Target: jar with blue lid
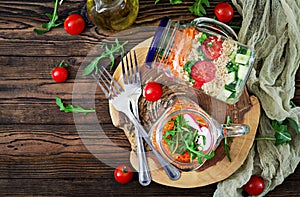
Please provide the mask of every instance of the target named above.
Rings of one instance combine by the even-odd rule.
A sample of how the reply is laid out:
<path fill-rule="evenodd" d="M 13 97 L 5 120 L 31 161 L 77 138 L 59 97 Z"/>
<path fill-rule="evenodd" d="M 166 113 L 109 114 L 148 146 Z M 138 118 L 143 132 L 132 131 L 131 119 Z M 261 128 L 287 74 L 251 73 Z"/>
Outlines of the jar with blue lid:
<path fill-rule="evenodd" d="M 237 36 L 233 30 L 225 24 L 210 18 L 202 17 L 194 20 L 190 23 L 184 24 L 172 21 L 168 18 L 163 18 L 154 36 L 146 58 L 146 67 L 153 69 L 157 69 L 163 72 L 171 79 L 181 84 L 185 84 L 201 91 L 210 96 L 220 100 L 229 104 L 233 104 L 237 102 L 243 91 L 247 80 L 253 65 L 255 53 L 253 48 L 237 42 Z"/>

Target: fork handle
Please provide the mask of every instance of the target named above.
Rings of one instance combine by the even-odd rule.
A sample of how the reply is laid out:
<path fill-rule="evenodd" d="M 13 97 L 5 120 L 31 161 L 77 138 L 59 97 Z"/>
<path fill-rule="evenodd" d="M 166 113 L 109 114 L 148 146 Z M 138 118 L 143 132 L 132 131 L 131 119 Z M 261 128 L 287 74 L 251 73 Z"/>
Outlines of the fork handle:
<path fill-rule="evenodd" d="M 137 148 L 138 166 L 139 183 L 143 186 L 147 186 L 151 183 L 151 179 L 150 172 L 148 166 L 146 155 L 146 152 L 145 152 L 143 143 L 142 138 L 139 133 L 139 131 L 137 128 L 135 132 L 136 138 Z"/>
<path fill-rule="evenodd" d="M 170 180 L 178 180 L 180 177 L 180 173 L 179 169 L 174 166 L 170 163 L 165 160 L 161 155 L 154 147 L 146 131 L 143 127 L 136 119 L 130 111 L 127 115 L 130 120 L 138 130 L 142 137 L 152 150 L 158 161 L 168 176 Z"/>
<path fill-rule="evenodd" d="M 135 130 L 135 134 L 136 140 L 137 152 L 136 150 L 138 161 L 138 169 L 139 183 L 143 186 L 148 186 L 151 182 L 151 177 L 145 150 L 143 142 L 143 138 L 142 138 L 140 133 L 138 129 L 136 127 Z M 140 121 L 139 118 L 138 106 L 136 100 L 131 98 L 129 98 L 132 105 L 133 113 L 137 121 Z"/>

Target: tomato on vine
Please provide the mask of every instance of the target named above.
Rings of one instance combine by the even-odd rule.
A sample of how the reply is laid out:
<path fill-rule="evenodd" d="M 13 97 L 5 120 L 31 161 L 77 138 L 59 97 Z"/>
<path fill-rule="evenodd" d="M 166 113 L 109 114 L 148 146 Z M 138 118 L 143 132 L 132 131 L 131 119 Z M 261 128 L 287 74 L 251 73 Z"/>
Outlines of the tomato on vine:
<path fill-rule="evenodd" d="M 83 32 L 83 31 L 85 27 L 85 22 L 82 16 L 78 14 L 71 14 L 71 15 L 67 17 L 67 18 L 64 22 L 64 28 L 66 32 L 72 35 L 77 35 Z"/>
<path fill-rule="evenodd" d="M 63 62 L 65 61 L 61 61 L 59 65 L 53 69 L 52 70 L 51 75 L 52 79 L 56 82 L 62 82 L 66 81 L 66 80 L 68 77 L 68 70 L 66 68 L 67 65 Z"/>

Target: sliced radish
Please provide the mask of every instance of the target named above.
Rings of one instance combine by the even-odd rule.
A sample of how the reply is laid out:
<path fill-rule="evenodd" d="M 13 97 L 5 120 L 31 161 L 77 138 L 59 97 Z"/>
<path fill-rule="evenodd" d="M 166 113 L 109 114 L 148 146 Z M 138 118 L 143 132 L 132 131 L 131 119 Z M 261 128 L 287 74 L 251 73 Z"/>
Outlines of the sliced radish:
<path fill-rule="evenodd" d="M 202 145 L 200 146 L 204 147 L 202 149 L 204 152 L 208 150 L 211 146 L 212 141 L 212 137 L 210 132 L 208 128 L 203 126 L 204 127 L 200 127 L 196 120 L 192 116 L 188 114 L 184 114 L 183 116 L 186 121 L 187 121 L 190 126 L 196 130 L 197 130 L 199 135 L 205 136 L 205 144 L 203 138 L 204 137 L 199 137 L 197 143 Z"/>
<path fill-rule="evenodd" d="M 185 120 L 189 123 L 190 126 L 198 131 L 198 132 L 202 130 L 201 129 L 199 125 L 195 119 L 190 115 L 188 114 L 184 114 L 184 116 L 183 116 Z"/>
<path fill-rule="evenodd" d="M 197 142 L 199 145 L 200 143 L 203 148 L 204 153 L 207 150 L 211 147 L 212 139 L 211 133 L 210 132 L 208 128 L 206 127 L 201 127 L 201 132 L 197 132 L 199 133 L 199 135 L 205 136 L 205 143 L 203 137 L 199 137 Z"/>

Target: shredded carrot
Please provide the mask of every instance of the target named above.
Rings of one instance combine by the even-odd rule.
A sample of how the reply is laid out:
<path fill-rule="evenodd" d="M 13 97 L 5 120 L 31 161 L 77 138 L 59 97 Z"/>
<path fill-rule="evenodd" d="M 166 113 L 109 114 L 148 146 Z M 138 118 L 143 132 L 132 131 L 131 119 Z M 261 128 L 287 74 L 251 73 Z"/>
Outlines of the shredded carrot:
<path fill-rule="evenodd" d="M 166 64 L 172 65 L 173 62 L 171 62 L 175 59 L 175 55 L 174 51 L 171 51 L 166 62 Z"/>
<path fill-rule="evenodd" d="M 186 150 L 184 153 L 180 155 L 181 154 L 177 154 L 176 158 L 174 159 L 180 162 L 187 163 L 191 162 L 190 161 L 190 156 L 188 152 Z"/>
<path fill-rule="evenodd" d="M 170 67 L 170 70 L 172 74 L 176 77 L 178 77 L 179 73 L 178 72 L 178 66 L 183 67 L 184 66 L 186 62 L 186 58 L 188 55 L 193 43 L 193 39 L 194 39 L 198 31 L 193 27 L 189 27 L 187 28 L 178 30 L 178 31 L 175 36 L 173 46 L 170 51 L 170 53 L 165 63 Z"/>
<path fill-rule="evenodd" d="M 163 130 L 164 135 L 166 130 L 170 130 L 174 129 L 174 123 L 175 125 L 174 121 L 171 120 L 167 122 L 163 129 Z"/>
<path fill-rule="evenodd" d="M 209 127 L 207 122 L 206 122 L 204 118 L 200 117 L 198 117 L 196 121 L 197 121 L 198 124 L 202 127 L 207 127 L 208 128 Z"/>
<path fill-rule="evenodd" d="M 189 27 L 184 30 L 184 34 L 193 39 L 194 39 L 197 32 L 197 30 L 193 27 Z"/>
<path fill-rule="evenodd" d="M 178 58 L 179 62 L 179 66 L 183 67 L 185 64 L 185 54 L 183 55 L 179 55 Z"/>

